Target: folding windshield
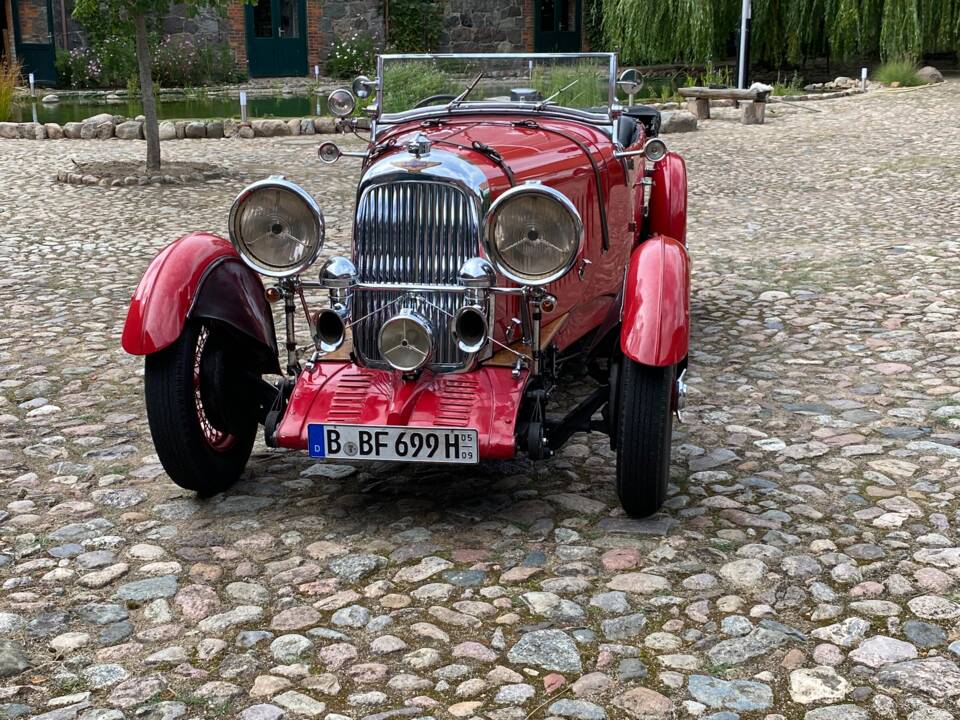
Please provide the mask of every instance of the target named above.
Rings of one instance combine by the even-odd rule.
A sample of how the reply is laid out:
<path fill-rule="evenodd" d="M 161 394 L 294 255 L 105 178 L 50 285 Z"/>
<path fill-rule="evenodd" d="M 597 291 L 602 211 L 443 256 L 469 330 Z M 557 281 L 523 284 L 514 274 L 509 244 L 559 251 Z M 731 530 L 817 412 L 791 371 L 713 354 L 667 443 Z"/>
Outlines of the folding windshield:
<path fill-rule="evenodd" d="M 580 53 L 576 54 L 484 54 L 384 55 L 379 58 L 378 72 L 380 80 L 378 96 L 381 113 L 393 114 L 430 106 L 468 107 L 473 103 L 508 104 L 520 107 L 562 107 L 605 114 L 615 95 L 616 56 L 609 53 Z"/>

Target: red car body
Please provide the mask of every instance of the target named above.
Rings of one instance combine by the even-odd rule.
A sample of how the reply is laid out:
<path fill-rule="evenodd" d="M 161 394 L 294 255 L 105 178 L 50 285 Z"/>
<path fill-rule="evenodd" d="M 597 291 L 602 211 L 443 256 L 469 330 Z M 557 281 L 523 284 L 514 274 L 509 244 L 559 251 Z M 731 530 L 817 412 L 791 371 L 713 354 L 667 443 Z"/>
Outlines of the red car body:
<path fill-rule="evenodd" d="M 519 119 L 515 113 L 463 112 L 429 121 L 418 118 L 382 127 L 363 164 L 363 177 L 373 168 L 396 167 L 396 172 L 430 177 L 433 155 L 410 157 L 409 143 L 428 141 L 435 154 L 456 158 L 482 174 L 487 205 L 511 188 L 533 182 L 557 190 L 573 204 L 583 223 L 583 243 L 570 272 L 542 288 L 548 298 L 540 327 L 541 349 L 556 358 L 573 348 L 585 348 L 588 355 L 612 336 L 616 340 L 608 351 L 647 367 L 685 367 L 689 341 L 690 262 L 686 250 L 686 173 L 683 158 L 671 152 L 649 164 L 642 155 L 650 127 L 638 122 L 626 147 L 618 142 L 617 132 L 555 112 Z M 281 414 L 275 418 L 267 441 L 280 447 L 307 449 L 311 424 L 468 428 L 477 430 L 480 459 L 509 459 L 528 447 L 522 410 L 535 372 L 502 348 L 519 344 L 508 332 L 513 319 L 521 314 L 522 295 L 499 295 L 490 324 L 490 335 L 496 347 L 462 372 L 441 372 L 426 368 L 414 375 L 367 365 L 348 343 L 338 352 L 316 355 L 291 380 Z M 189 317 L 226 323 L 262 351 L 257 372 L 278 372 L 277 345 L 270 308 L 260 276 L 247 266 L 230 241 L 211 234 L 197 233 L 182 237 L 163 250 L 150 265 L 134 295 L 121 339 L 125 351 L 143 356 L 158 353 L 177 341 Z M 516 287 L 516 283 L 498 276 L 497 287 Z M 488 256 L 482 242 L 476 248 L 477 257 Z"/>

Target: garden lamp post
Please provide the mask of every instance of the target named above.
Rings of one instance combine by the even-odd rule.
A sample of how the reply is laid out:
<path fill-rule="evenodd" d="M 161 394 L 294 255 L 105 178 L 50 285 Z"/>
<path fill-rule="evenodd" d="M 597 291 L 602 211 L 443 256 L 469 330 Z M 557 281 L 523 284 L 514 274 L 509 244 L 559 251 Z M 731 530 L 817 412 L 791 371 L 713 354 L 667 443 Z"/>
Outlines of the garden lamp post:
<path fill-rule="evenodd" d="M 751 21 L 751 0 L 742 0 L 742 6 L 739 37 L 738 60 L 738 79 L 737 88 L 744 89 L 748 86 L 749 64 L 749 37 Z"/>

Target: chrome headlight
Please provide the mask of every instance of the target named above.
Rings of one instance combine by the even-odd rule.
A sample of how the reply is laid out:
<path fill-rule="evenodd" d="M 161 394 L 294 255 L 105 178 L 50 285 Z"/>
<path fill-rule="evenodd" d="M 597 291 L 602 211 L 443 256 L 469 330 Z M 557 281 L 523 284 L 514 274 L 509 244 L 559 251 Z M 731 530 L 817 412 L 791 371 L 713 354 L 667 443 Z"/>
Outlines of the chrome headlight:
<path fill-rule="evenodd" d="M 557 190 L 540 184 L 525 184 L 506 191 L 493 203 L 485 218 L 485 235 L 488 254 L 500 272 L 509 279 L 524 285 L 544 285 L 563 277 L 572 267 L 580 253 L 583 231 L 580 215 L 571 201 Z"/>
<path fill-rule="evenodd" d="M 239 195 L 230 210 L 229 233 L 231 241 L 243 260 L 256 271 L 272 277 L 285 277 L 297 274 L 311 265 L 319 255 L 323 244 L 325 227 L 322 212 L 313 198 L 297 185 L 278 175 L 248 185 Z"/>
<path fill-rule="evenodd" d="M 327 99 L 328 108 L 331 114 L 337 117 L 344 117 L 350 115 L 356 107 L 356 100 L 351 92 L 345 88 L 340 88 L 331 92 Z"/>
<path fill-rule="evenodd" d="M 434 342 L 432 329 L 429 322 L 421 314 L 409 309 L 402 309 L 399 313 L 385 322 L 380 329 L 378 340 L 378 348 L 382 357 L 394 369 L 404 372 L 412 372 L 424 366 L 432 358 Z"/>

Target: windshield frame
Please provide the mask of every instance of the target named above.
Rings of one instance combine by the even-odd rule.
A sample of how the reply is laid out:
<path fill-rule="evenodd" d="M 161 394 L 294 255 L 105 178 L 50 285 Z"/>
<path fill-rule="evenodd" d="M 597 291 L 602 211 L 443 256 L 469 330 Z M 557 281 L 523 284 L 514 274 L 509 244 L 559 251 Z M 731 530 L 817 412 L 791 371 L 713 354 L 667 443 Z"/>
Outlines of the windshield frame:
<path fill-rule="evenodd" d="M 543 105 L 539 102 L 497 102 L 486 99 L 473 101 L 468 98 L 457 107 L 451 108 L 446 104 L 417 108 L 411 108 L 395 113 L 377 113 L 377 120 L 385 124 L 392 124 L 429 115 L 444 114 L 451 115 L 467 111 L 495 112 L 500 111 L 530 113 L 554 113 L 569 114 L 589 122 L 607 124 L 612 122 L 611 108 L 617 104 L 616 94 L 618 61 L 616 53 L 602 52 L 586 52 L 582 53 L 422 53 L 378 54 L 376 60 L 377 79 L 376 104 L 378 108 L 383 108 L 383 71 L 384 61 L 411 60 L 482 60 L 486 59 L 501 60 L 602 59 L 608 60 L 608 95 L 606 112 L 602 114 L 556 104 Z"/>

